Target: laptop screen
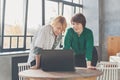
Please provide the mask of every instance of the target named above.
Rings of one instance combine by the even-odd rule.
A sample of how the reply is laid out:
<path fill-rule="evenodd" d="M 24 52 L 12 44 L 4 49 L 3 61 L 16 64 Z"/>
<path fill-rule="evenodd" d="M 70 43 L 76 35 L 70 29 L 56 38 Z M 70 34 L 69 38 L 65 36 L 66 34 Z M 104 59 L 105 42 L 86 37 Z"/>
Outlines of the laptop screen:
<path fill-rule="evenodd" d="M 41 54 L 42 52 L 41 57 L 41 68 L 45 71 L 75 71 L 74 58 L 73 51 L 71 50 L 42 50 Z"/>

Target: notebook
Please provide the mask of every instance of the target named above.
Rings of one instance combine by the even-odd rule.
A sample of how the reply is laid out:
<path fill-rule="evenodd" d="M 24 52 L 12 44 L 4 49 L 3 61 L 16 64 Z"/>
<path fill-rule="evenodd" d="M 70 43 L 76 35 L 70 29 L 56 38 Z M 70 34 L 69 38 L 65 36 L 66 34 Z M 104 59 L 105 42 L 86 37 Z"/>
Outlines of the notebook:
<path fill-rule="evenodd" d="M 75 71 L 75 67 L 74 58 L 73 51 L 71 50 L 42 50 L 41 54 L 42 52 L 41 57 L 41 69 L 45 71 Z"/>

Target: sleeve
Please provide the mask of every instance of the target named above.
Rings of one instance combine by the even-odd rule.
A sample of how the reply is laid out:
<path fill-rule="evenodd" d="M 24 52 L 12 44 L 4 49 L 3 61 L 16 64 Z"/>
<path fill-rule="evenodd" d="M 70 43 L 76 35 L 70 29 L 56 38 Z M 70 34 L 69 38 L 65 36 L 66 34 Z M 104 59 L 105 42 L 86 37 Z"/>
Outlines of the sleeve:
<path fill-rule="evenodd" d="M 36 40 L 35 40 L 33 53 L 36 54 L 40 54 L 41 48 L 42 50 L 45 42 L 45 30 L 44 29 L 40 29 L 40 31 L 38 32 Z"/>
<path fill-rule="evenodd" d="M 91 61 L 92 60 L 93 48 L 94 43 L 93 38 L 93 34 L 91 30 L 87 33 L 86 38 L 86 59 L 87 61 Z"/>
<path fill-rule="evenodd" d="M 37 54 L 41 54 L 41 52 L 42 48 L 36 47 L 34 47 L 33 53 L 37 55 Z"/>
<path fill-rule="evenodd" d="M 71 29 L 68 29 L 66 35 L 65 34 L 64 44 L 64 48 L 62 49 L 70 49 L 71 45 L 71 43 L 72 37 L 71 32 L 72 34 Z"/>

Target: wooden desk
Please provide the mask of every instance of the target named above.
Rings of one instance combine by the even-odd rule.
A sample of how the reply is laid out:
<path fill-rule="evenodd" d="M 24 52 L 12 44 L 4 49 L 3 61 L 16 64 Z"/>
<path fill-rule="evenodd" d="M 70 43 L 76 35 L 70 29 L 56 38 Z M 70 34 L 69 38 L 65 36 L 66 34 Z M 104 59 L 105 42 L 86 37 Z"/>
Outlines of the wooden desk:
<path fill-rule="evenodd" d="M 96 80 L 97 76 L 101 75 L 103 73 L 100 71 L 96 70 L 92 70 L 84 68 L 76 68 L 76 71 L 74 72 L 46 72 L 39 69 L 40 70 L 26 70 L 19 73 L 19 76 L 23 77 L 27 80 L 64 80 L 62 79 L 67 80 Z"/>

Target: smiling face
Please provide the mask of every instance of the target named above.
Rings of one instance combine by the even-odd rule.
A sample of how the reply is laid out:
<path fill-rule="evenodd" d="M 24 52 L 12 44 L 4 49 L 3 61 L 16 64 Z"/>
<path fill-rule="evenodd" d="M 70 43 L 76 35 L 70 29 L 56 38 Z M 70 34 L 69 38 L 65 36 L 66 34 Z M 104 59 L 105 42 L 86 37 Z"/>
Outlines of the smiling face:
<path fill-rule="evenodd" d="M 75 32 L 77 32 L 78 34 L 82 34 L 81 33 L 85 27 L 86 23 L 86 19 L 84 15 L 80 13 L 78 13 L 74 15 L 71 19 L 71 23 Z"/>
<path fill-rule="evenodd" d="M 61 35 L 63 31 L 62 27 L 62 24 L 60 23 L 55 23 L 57 24 L 53 25 L 53 31 L 56 36 L 60 35 L 60 33 Z"/>
<path fill-rule="evenodd" d="M 72 25 L 75 32 L 79 34 L 83 31 L 83 27 L 81 23 L 73 22 L 72 21 Z"/>
<path fill-rule="evenodd" d="M 60 16 L 56 17 L 51 23 L 52 28 L 53 26 L 53 31 L 56 37 L 57 36 L 61 34 L 64 33 L 67 26 L 66 20 L 63 16 Z"/>

